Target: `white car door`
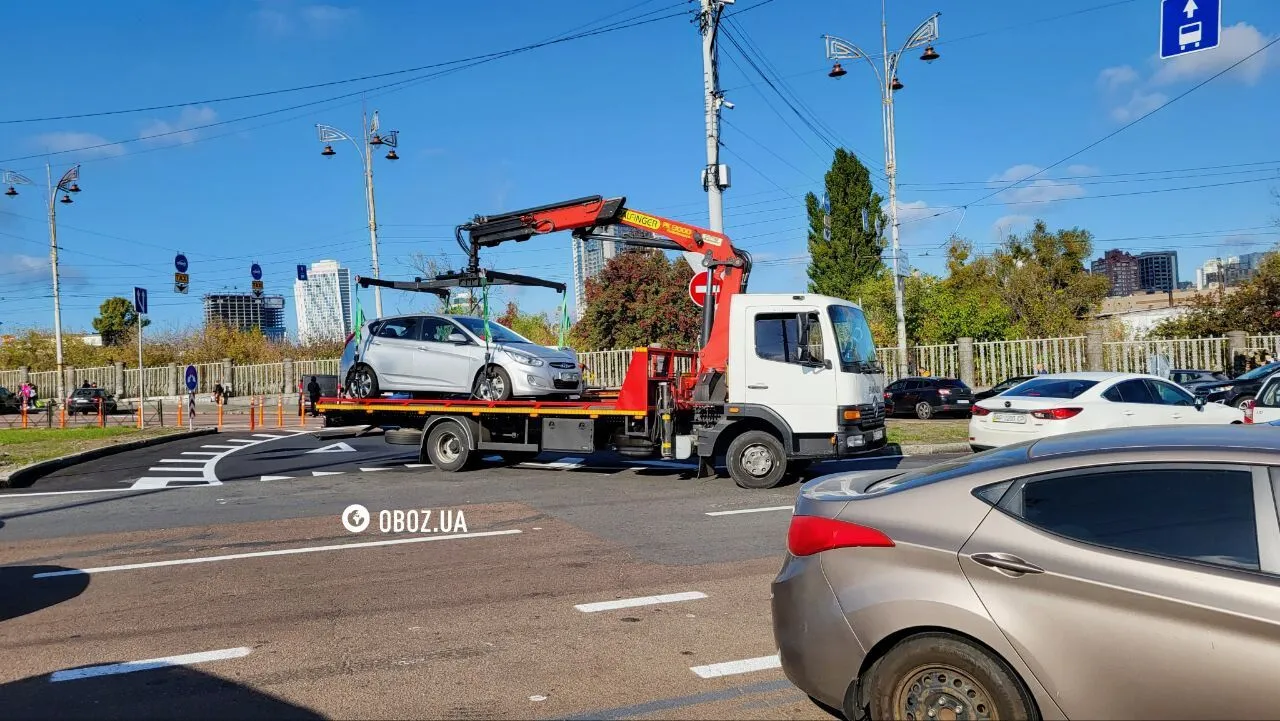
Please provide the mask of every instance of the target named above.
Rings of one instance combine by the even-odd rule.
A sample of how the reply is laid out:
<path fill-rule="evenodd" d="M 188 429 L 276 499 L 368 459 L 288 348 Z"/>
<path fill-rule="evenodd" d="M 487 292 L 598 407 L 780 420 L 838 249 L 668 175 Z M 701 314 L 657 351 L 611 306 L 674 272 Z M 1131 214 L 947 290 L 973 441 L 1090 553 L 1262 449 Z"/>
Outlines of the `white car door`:
<path fill-rule="evenodd" d="M 1266 382 L 1257 397 L 1253 411 L 1253 423 L 1258 424 L 1265 424 L 1280 420 L 1280 375 L 1273 377 Z"/>
<path fill-rule="evenodd" d="M 475 376 L 483 363 L 483 349 L 449 319 L 427 316 L 422 318 L 423 328 L 422 342 L 416 365 L 418 372 L 430 383 L 433 390 L 448 393 L 469 393 Z"/>
<path fill-rule="evenodd" d="M 1173 424 L 1202 424 L 1220 422 L 1214 412 L 1195 408 L 1195 398 L 1182 388 L 1161 380 L 1147 379 L 1146 382 L 1152 393 L 1153 398 L 1162 408 L 1162 412 L 1167 419 L 1166 423 Z"/>
<path fill-rule="evenodd" d="M 764 406 L 777 412 L 796 433 L 830 433 L 836 424 L 830 407 L 836 395 L 836 377 L 839 372 L 829 360 L 838 357 L 834 340 L 823 333 L 818 309 L 798 309 L 794 307 L 779 307 L 775 309 L 762 308 L 752 311 L 749 321 L 753 330 L 745 350 L 743 377 L 749 379 L 740 402 Z"/>
<path fill-rule="evenodd" d="M 1102 398 L 1115 405 L 1115 412 L 1119 414 L 1122 425 L 1138 427 L 1156 425 L 1168 425 L 1173 423 L 1166 408 L 1158 402 L 1158 398 L 1147 385 L 1144 378 L 1132 378 L 1117 383 L 1102 393 Z"/>
<path fill-rule="evenodd" d="M 379 380 L 379 385 L 385 390 L 429 390 L 415 371 L 416 354 L 420 345 L 418 318 L 412 316 L 388 318 L 379 327 L 366 350 L 363 361 L 372 367 Z"/>

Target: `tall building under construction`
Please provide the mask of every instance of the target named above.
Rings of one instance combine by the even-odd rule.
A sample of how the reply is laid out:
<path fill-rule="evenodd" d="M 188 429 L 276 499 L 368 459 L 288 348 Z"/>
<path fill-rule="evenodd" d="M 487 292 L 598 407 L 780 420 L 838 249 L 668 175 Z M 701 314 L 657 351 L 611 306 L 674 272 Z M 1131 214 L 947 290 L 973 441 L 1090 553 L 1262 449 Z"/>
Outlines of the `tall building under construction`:
<path fill-rule="evenodd" d="M 280 295 L 265 295 L 260 297 L 250 294 L 208 294 L 203 297 L 203 313 L 205 326 L 225 325 L 241 330 L 259 329 L 266 338 L 276 341 L 284 341 L 286 333 L 284 318 L 285 298 Z"/>

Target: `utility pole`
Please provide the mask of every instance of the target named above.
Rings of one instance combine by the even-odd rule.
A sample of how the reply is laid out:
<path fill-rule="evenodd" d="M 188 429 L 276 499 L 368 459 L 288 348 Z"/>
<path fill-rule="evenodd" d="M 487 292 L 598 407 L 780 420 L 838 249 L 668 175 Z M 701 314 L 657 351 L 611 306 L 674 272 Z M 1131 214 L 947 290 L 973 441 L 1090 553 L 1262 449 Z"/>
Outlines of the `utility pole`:
<path fill-rule="evenodd" d="M 373 183 L 372 148 L 370 143 L 373 133 L 377 132 L 377 116 L 375 112 L 374 126 L 370 128 L 366 110 L 362 106 L 362 122 L 365 150 L 364 154 L 365 168 L 365 183 L 369 230 L 370 234 L 372 270 L 374 279 L 380 278 L 376 216 Z M 374 286 L 375 300 L 375 310 L 377 317 L 382 318 L 382 308 L 380 287 Z"/>
<path fill-rule="evenodd" d="M 730 186 L 728 166 L 720 163 L 719 153 L 720 141 L 719 118 L 721 106 L 732 109 L 733 105 L 724 99 L 718 83 L 718 27 L 725 5 L 732 4 L 734 0 L 701 0 L 699 27 L 702 37 L 702 49 L 706 138 L 706 162 L 701 173 L 703 189 L 708 193 L 709 229 L 718 233 L 724 233 L 723 212 L 723 191 Z M 715 296 L 713 292 L 716 268 L 708 267 L 707 293 L 703 308 L 702 329 L 703 345 L 709 340 L 715 313 Z M 686 252 L 685 256 L 696 274 L 703 269 L 705 259 L 697 253 Z"/>

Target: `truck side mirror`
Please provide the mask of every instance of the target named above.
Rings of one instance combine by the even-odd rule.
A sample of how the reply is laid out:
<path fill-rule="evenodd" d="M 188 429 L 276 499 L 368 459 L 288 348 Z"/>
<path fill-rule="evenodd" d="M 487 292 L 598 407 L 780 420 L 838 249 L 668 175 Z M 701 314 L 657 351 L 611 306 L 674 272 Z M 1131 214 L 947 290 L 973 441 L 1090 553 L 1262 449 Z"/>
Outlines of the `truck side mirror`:
<path fill-rule="evenodd" d="M 833 362 L 829 359 L 823 359 L 823 367 L 827 370 L 831 370 L 833 367 Z"/>

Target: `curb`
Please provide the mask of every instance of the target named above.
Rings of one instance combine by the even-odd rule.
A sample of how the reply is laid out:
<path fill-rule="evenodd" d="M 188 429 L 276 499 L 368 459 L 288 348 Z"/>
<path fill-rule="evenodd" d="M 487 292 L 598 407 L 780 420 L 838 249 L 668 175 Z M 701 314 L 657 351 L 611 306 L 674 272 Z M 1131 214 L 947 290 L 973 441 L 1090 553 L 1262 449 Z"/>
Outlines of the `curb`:
<path fill-rule="evenodd" d="M 169 442 L 218 433 L 218 428 L 207 428 L 198 430 L 181 432 L 162 436 L 106 446 L 39 462 L 18 468 L 6 475 L 0 473 L 0 488 L 21 488 L 30 486 L 41 477 L 51 472 L 73 465 L 107 456 Z"/>

